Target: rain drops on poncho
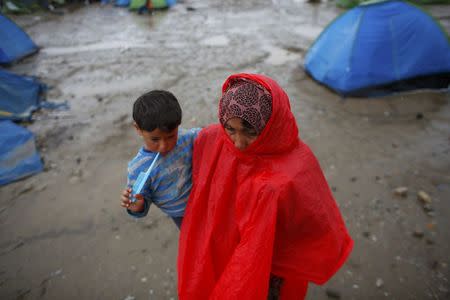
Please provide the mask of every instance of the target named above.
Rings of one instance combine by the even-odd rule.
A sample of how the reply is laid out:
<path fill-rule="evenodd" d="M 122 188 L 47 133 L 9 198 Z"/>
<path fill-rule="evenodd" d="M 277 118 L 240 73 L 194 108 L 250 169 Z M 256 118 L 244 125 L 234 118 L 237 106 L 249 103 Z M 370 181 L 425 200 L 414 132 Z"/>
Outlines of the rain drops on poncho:
<path fill-rule="evenodd" d="M 272 114 L 257 139 L 243 151 L 238 150 L 233 144 L 221 125 L 213 125 L 202 130 L 194 144 L 193 165 L 193 186 L 182 226 L 179 245 L 178 270 L 178 284 L 179 300 L 222 299 L 267 299 L 268 287 L 270 274 L 283 278 L 280 299 L 299 299 L 301 292 L 298 287 L 310 282 L 321 284 L 327 281 L 345 261 L 351 251 L 353 242 L 348 233 L 338 208 L 318 162 L 308 146 L 299 139 L 296 121 L 291 111 L 288 97 L 275 81 L 265 76 L 248 74 L 236 74 L 228 78 L 223 87 L 223 92 L 227 92 L 230 82 L 242 78 L 253 81 L 262 86 L 272 95 Z"/>

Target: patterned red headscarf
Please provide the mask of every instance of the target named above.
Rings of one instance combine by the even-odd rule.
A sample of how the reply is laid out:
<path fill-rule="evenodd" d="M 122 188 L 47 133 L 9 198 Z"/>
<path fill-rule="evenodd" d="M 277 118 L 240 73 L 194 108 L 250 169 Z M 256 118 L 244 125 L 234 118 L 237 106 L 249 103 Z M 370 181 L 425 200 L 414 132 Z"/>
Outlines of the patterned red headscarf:
<path fill-rule="evenodd" d="M 229 119 L 237 117 L 246 121 L 260 134 L 269 120 L 272 113 L 272 96 L 264 87 L 252 81 L 245 79 L 238 79 L 232 83 L 222 97 L 219 105 L 220 109 L 219 118 L 222 125 L 224 125 Z"/>

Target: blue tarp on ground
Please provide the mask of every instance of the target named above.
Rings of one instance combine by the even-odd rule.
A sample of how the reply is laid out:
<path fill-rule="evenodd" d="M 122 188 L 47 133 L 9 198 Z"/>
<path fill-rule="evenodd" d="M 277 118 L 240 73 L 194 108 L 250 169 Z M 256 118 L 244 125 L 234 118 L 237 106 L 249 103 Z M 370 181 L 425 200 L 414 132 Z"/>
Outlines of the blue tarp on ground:
<path fill-rule="evenodd" d="M 43 167 L 40 157 L 35 147 L 34 136 L 29 130 L 15 124 L 11 121 L 0 121 L 0 185 L 4 185 L 11 182 L 42 171 Z"/>
<path fill-rule="evenodd" d="M 45 85 L 41 83 L 34 78 L 17 75 L 7 71 L 0 69 L 0 120 L 4 119 L 15 120 L 26 120 L 30 118 L 33 111 L 40 107 L 41 97 L 41 92 L 45 89 Z"/>
<path fill-rule="evenodd" d="M 440 84 L 449 84 L 450 72 L 450 45 L 447 35 L 432 17 L 413 5 L 400 1 L 384 1 L 358 6 L 340 16 L 325 29 L 311 47 L 305 58 L 305 69 L 313 78 L 329 87 L 342 95 L 350 95 L 355 91 L 386 85 L 414 78 L 424 78 L 431 75 L 436 76 L 441 80 Z"/>
<path fill-rule="evenodd" d="M 36 52 L 38 48 L 35 44 L 25 32 L 12 21 L 8 18 L 1 14 L 0 15 L 0 64 L 9 64 L 19 59 Z"/>

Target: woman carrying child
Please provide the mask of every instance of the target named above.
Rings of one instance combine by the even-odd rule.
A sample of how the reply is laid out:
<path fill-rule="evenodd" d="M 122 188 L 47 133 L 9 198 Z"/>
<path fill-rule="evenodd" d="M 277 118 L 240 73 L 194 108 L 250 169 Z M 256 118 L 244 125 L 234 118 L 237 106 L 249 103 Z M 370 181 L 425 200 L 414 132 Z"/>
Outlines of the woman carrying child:
<path fill-rule="evenodd" d="M 288 96 L 274 80 L 265 76 L 250 74 L 237 74 L 229 77 L 223 85 L 219 108 L 219 124 L 210 126 L 201 131 L 194 144 L 193 163 L 193 186 L 181 230 L 178 263 L 178 290 L 180 299 L 304 299 L 309 281 L 322 285 L 342 266 L 351 251 L 353 244 L 319 164 L 309 147 L 299 139 L 296 121 L 291 111 Z"/>

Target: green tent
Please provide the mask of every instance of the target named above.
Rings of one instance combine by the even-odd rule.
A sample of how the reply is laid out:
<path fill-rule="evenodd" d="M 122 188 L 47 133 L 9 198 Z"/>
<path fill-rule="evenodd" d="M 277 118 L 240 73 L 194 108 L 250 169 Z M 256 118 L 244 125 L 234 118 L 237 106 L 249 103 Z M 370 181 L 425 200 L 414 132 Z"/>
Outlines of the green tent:
<path fill-rule="evenodd" d="M 132 10 L 138 10 L 145 7 L 147 3 L 147 0 L 131 0 L 130 2 L 129 9 Z"/>
<path fill-rule="evenodd" d="M 160 9 L 169 7 L 169 5 L 168 1 L 164 0 L 151 0 L 152 4 L 152 8 L 156 9 Z"/>
<path fill-rule="evenodd" d="M 164 9 L 168 8 L 172 6 L 176 3 L 176 0 L 131 0 L 129 7 L 130 10 L 139 10 L 145 8 L 160 9 Z"/>

